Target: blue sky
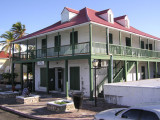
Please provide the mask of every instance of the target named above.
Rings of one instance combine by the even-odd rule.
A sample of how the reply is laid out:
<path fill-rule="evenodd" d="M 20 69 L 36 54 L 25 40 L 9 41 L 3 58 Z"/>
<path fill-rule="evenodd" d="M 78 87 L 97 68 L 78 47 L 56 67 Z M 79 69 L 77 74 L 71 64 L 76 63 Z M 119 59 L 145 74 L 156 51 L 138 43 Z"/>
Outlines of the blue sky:
<path fill-rule="evenodd" d="M 151 34 L 155 36 L 160 37 L 160 9 L 159 4 L 160 6 L 160 0 L 1 0 L 0 3 L 0 35 L 9 30 L 13 24 L 19 21 L 26 25 L 27 33 L 31 33 L 48 26 L 60 20 L 60 14 L 64 7 L 69 7 L 74 9 L 79 10 L 85 7 L 86 7 L 100 11 L 106 9 L 111 8 L 113 12 L 115 17 L 120 16 L 126 14 L 129 16 L 131 26 L 132 26 L 147 33 Z M 5 40 L 3 39 L 0 38 L 0 40 Z"/>

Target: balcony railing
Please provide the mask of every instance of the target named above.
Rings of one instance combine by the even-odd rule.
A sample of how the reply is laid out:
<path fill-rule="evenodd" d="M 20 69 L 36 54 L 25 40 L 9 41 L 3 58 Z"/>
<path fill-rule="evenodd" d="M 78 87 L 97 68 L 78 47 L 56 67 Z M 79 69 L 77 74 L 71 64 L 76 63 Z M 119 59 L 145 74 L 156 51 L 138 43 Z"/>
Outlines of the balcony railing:
<path fill-rule="evenodd" d="M 110 44 L 109 46 L 109 50 L 110 54 L 124 56 L 139 57 L 147 57 L 160 58 L 160 52 L 146 49 L 137 48 L 125 46 L 120 45 Z M 92 50 L 94 54 L 106 54 L 106 45 L 105 43 L 101 43 L 93 42 L 92 47 L 93 45 Z"/>
<path fill-rule="evenodd" d="M 89 43 L 87 42 L 85 43 L 80 43 L 73 46 L 71 45 L 67 45 L 59 47 L 53 47 L 45 49 L 29 50 L 27 51 L 29 52 L 14 53 L 14 60 L 27 60 L 43 58 L 50 58 L 66 56 L 78 55 L 89 54 Z M 110 54 L 122 56 L 139 57 L 145 57 L 156 58 L 160 58 L 160 52 L 151 50 L 144 49 L 131 47 L 119 45 L 111 44 L 109 46 L 109 50 Z M 107 54 L 106 49 L 107 44 L 106 43 L 94 42 L 92 44 L 92 53 L 95 54 L 105 55 Z"/>
<path fill-rule="evenodd" d="M 72 45 L 67 45 L 59 47 L 53 47 L 45 49 L 29 50 L 28 49 L 28 54 L 26 50 L 26 52 L 14 53 L 14 60 L 27 60 L 42 58 L 51 58 L 55 57 L 68 56 L 72 56 L 73 54 L 76 55 L 88 54 L 89 52 L 89 43 L 88 42 L 84 43 L 80 43 L 73 46 L 74 49 L 72 49 Z"/>

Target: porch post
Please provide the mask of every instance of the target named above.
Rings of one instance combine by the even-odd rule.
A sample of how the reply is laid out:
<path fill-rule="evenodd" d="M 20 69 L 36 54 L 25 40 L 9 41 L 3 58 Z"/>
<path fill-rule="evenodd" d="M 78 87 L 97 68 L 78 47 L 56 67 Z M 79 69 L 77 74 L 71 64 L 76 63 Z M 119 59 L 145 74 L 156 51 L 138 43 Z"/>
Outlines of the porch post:
<path fill-rule="evenodd" d="M 106 47 L 107 55 L 109 55 L 109 28 L 107 26 L 106 31 L 106 45 L 107 43 Z"/>
<path fill-rule="evenodd" d="M 154 51 L 156 51 L 156 41 L 154 39 Z"/>
<path fill-rule="evenodd" d="M 16 64 L 12 63 L 12 70 L 11 74 L 12 78 L 12 87 L 14 84 L 14 65 Z"/>
<path fill-rule="evenodd" d="M 155 69 L 156 67 L 155 76 L 157 79 L 158 75 L 158 65 L 156 61 L 155 66 L 156 64 Z"/>
<path fill-rule="evenodd" d="M 20 74 L 21 86 L 21 90 L 23 90 L 23 63 L 21 63 L 20 66 Z"/>
<path fill-rule="evenodd" d="M 36 59 L 37 57 L 37 37 L 35 41 L 35 45 L 36 55 Z"/>
<path fill-rule="evenodd" d="M 89 82 L 90 86 L 90 100 L 93 100 L 93 67 L 92 63 L 93 59 L 88 59 L 89 67 L 89 72 L 90 84 Z"/>
<path fill-rule="evenodd" d="M 147 39 L 148 51 L 149 49 L 149 39 Z"/>
<path fill-rule="evenodd" d="M 27 61 L 28 59 L 28 39 L 27 41 Z"/>
<path fill-rule="evenodd" d="M 49 69 L 49 61 L 46 61 L 46 80 L 47 84 L 46 82 L 47 91 L 46 91 L 49 95 L 49 81 L 48 77 Z"/>
<path fill-rule="evenodd" d="M 60 47 L 59 45 L 60 45 L 59 41 L 60 43 L 60 35 L 58 31 L 58 45 Z M 58 58 L 59 56 L 59 52 L 60 48 L 59 47 L 58 49 Z"/>
<path fill-rule="evenodd" d="M 130 34 L 131 46 L 132 48 L 132 34 Z"/>
<path fill-rule="evenodd" d="M 109 75 L 108 83 L 113 83 L 113 57 L 114 56 L 110 55 L 109 66 L 109 74 L 108 77 Z"/>
<path fill-rule="evenodd" d="M 90 52 L 89 50 L 91 56 L 92 52 L 92 24 L 90 22 L 89 27 L 89 41 L 90 41 L 89 45 L 90 49 L 89 47 Z"/>
<path fill-rule="evenodd" d="M 125 83 L 127 80 L 127 61 L 125 59 L 124 64 L 124 68 L 125 68 L 124 70 L 125 74 L 124 72 Z"/>
<path fill-rule="evenodd" d="M 72 28 L 72 56 L 74 56 L 74 28 Z"/>
<path fill-rule="evenodd" d="M 136 80 L 138 80 L 138 61 L 136 61 Z"/>
<path fill-rule="evenodd" d="M 19 45 L 19 59 L 20 61 L 21 51 L 21 42 Z"/>
<path fill-rule="evenodd" d="M 26 63 L 27 67 L 27 88 L 29 84 L 28 75 L 28 63 Z"/>
<path fill-rule="evenodd" d="M 35 92 L 35 64 L 36 63 L 32 62 L 32 71 L 33 79 L 32 84 L 33 82 L 32 87 L 32 91 Z"/>
<path fill-rule="evenodd" d="M 139 35 L 139 48 L 141 48 L 141 37 Z"/>
<path fill-rule="evenodd" d="M 119 45 L 121 45 L 121 31 L 119 31 Z"/>
<path fill-rule="evenodd" d="M 66 89 L 66 98 L 70 97 L 69 96 L 68 91 L 68 60 L 65 60 L 65 77 L 66 85 L 65 83 L 66 87 L 65 86 Z"/>
<path fill-rule="evenodd" d="M 46 48 L 46 59 L 47 57 L 47 46 Z M 46 42 L 47 40 L 47 34 L 46 36 Z"/>
<path fill-rule="evenodd" d="M 150 65 L 148 60 L 147 64 L 148 68 L 147 66 L 148 70 L 148 79 L 150 79 Z"/>

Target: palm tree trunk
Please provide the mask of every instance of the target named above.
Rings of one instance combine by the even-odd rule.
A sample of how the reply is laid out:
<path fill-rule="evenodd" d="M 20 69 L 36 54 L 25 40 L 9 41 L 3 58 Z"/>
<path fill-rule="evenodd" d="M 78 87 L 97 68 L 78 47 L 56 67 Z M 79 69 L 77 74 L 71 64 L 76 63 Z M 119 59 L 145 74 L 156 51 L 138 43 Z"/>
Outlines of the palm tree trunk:
<path fill-rule="evenodd" d="M 11 49 L 12 45 L 10 45 L 9 52 L 9 73 L 11 73 L 11 66 L 12 68 L 11 63 Z"/>

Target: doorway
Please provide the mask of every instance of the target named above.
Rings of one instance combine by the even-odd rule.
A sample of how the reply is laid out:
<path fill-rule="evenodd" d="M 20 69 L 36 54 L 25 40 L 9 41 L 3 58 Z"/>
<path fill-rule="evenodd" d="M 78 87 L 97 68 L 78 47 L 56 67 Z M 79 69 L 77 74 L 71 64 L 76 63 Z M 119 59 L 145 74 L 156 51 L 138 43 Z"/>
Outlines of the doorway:
<path fill-rule="evenodd" d="M 141 78 L 144 79 L 145 79 L 145 66 L 141 66 Z"/>

